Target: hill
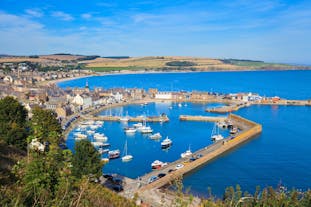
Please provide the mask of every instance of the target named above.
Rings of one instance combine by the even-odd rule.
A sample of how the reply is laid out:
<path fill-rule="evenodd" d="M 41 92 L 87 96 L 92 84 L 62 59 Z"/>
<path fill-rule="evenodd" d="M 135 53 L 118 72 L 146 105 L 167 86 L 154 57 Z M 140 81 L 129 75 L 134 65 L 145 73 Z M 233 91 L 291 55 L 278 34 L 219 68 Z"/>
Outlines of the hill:
<path fill-rule="evenodd" d="M 311 69 L 311 67 L 307 66 L 294 65 L 274 63 L 268 63 L 260 61 L 237 59 L 222 59 L 204 58 L 192 57 L 170 56 L 131 57 L 125 56 L 113 56 L 101 57 L 97 55 L 78 55 L 63 53 L 57 53 L 59 54 L 45 55 L 17 56 L 3 55 L 5 56 L 0 56 L 0 63 L 11 62 L 19 63 L 20 62 L 29 62 L 38 63 L 42 66 L 53 66 L 78 65 L 84 65 L 85 68 L 100 72 L 119 71 L 128 70 L 132 71 L 139 70 L 176 71 L 228 71 L 251 70 L 273 70 L 296 69 Z"/>
<path fill-rule="evenodd" d="M 120 71 L 121 70 L 178 70 L 205 71 L 214 71 L 227 70 L 231 71 L 240 70 L 254 70 L 263 69 L 267 70 L 269 69 L 273 70 L 282 69 L 310 69 L 309 67 L 301 66 L 296 66 L 284 64 L 268 63 L 261 61 L 246 60 L 228 59 L 197 58 L 195 57 L 181 57 L 158 56 L 156 57 L 134 57 L 123 59 L 101 58 L 97 58 L 93 60 L 80 62 L 85 64 L 86 68 L 91 69 L 97 72 L 103 72 L 116 70 Z"/>

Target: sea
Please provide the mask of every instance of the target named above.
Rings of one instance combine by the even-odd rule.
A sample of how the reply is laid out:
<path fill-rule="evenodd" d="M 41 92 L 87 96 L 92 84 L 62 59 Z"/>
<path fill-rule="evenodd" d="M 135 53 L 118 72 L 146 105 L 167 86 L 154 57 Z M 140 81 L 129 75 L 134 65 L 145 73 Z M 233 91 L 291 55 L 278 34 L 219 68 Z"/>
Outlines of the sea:
<path fill-rule="evenodd" d="M 310 188 L 311 178 L 311 132 L 309 126 L 311 126 L 311 106 L 271 106 L 256 105 L 239 110 L 235 113 L 263 125 L 263 131 L 259 136 L 228 152 L 202 167 L 184 176 L 183 181 L 184 189 L 188 189 L 193 195 L 208 196 L 209 187 L 213 195 L 221 197 L 226 187 L 240 185 L 243 191 L 254 192 L 257 186 L 262 187 L 283 185 L 290 189 L 297 189 L 306 190 Z M 219 114 L 205 113 L 206 108 L 222 105 L 218 103 L 182 103 L 181 106 L 173 102 L 163 102 L 144 105 L 129 105 L 106 110 L 99 113 L 105 115 L 126 115 L 135 116 L 139 115 L 148 116 L 159 115 L 163 113 L 167 114 L 170 119 L 169 123 L 148 123 L 155 132 L 160 132 L 163 139 L 168 136 L 173 142 L 172 147 L 167 150 L 161 150 L 160 141 L 155 141 L 140 133 L 129 136 L 124 133 L 123 128 L 132 125 L 132 123 L 105 122 L 102 128 L 96 131 L 106 134 L 111 145 L 110 149 L 119 149 L 123 154 L 125 142 L 127 142 L 128 153 L 134 156 L 132 161 L 124 163 L 119 159 L 113 160 L 103 167 L 103 173 L 116 173 L 133 178 L 141 176 L 151 171 L 151 163 L 155 160 L 170 162 L 180 158 L 180 154 L 188 149 L 195 151 L 212 143 L 210 137 L 214 124 L 206 122 L 197 122 L 179 121 L 179 115 L 202 115 L 219 116 Z M 306 99 L 311 99 L 311 71 L 295 70 L 297 71 L 260 71 L 238 72 L 206 72 L 184 73 L 163 73 L 112 75 L 88 77 L 58 83 L 58 87 L 84 87 L 87 82 L 91 89 L 101 87 L 105 89 L 112 88 L 157 88 L 162 91 L 204 91 L 224 93 L 252 92 L 267 97 L 278 96 L 282 98 L 301 100 Z M 73 131 L 69 135 L 67 141 L 68 147 L 73 150 L 74 146 Z M 220 133 L 227 137 L 228 130 L 221 130 Z"/>

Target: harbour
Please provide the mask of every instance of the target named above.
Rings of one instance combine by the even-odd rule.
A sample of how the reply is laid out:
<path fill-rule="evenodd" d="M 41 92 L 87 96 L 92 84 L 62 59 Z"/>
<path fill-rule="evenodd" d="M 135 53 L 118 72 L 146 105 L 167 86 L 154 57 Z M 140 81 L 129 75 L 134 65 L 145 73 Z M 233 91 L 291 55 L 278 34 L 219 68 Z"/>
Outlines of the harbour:
<path fill-rule="evenodd" d="M 173 147 L 166 152 L 162 152 L 154 149 L 160 148 L 160 143 L 149 139 L 148 136 L 136 134 L 128 137 L 130 151 L 134 154 L 134 160 L 128 163 L 123 163 L 116 160 L 113 161 L 113 167 L 109 164 L 105 167 L 104 172 L 115 172 L 122 175 L 128 176 L 134 179 L 150 171 L 150 165 L 152 161 L 157 159 L 170 162 L 170 163 L 179 158 L 181 152 L 185 151 L 188 148 L 189 142 L 183 137 L 192 136 L 183 130 L 184 135 L 173 130 L 177 127 L 176 119 L 178 121 L 180 115 L 188 114 L 191 116 L 215 116 L 215 114 L 208 112 L 204 112 L 208 103 L 202 101 L 198 103 L 182 102 L 182 107 L 178 107 L 178 102 L 174 102 L 177 100 L 165 100 L 163 103 L 162 100 L 153 100 L 154 101 L 159 101 L 159 103 L 151 103 L 145 108 L 140 106 L 142 101 L 133 104 L 136 106 L 131 106 L 131 103 L 119 104 L 123 106 L 117 106 L 116 110 L 112 110 L 112 114 L 118 114 L 122 113 L 124 116 L 128 110 L 130 116 L 136 117 L 142 115 L 144 111 L 149 111 L 147 116 L 158 116 L 163 112 L 167 114 L 170 120 L 169 122 L 161 124 L 162 123 L 151 123 L 151 126 L 156 132 L 165 129 L 161 134 L 165 139 L 167 133 L 173 140 Z M 260 110 L 269 117 L 278 111 L 285 113 L 285 111 L 297 110 L 298 109 L 308 111 L 308 107 L 309 101 L 297 101 L 293 100 L 279 101 L 277 104 L 272 101 L 265 103 L 256 103 L 239 109 L 236 113 L 245 117 L 255 120 L 259 123 L 265 123 L 266 118 L 258 114 Z M 205 172 L 206 169 L 212 170 L 213 166 L 218 166 L 224 158 L 219 158 L 221 159 L 208 165 L 204 165 L 200 170 L 185 176 L 184 181 L 185 186 L 192 186 L 192 191 L 194 194 L 199 193 L 204 191 L 199 183 L 195 184 L 192 178 L 197 176 L 195 175 L 201 175 L 200 180 L 206 177 L 215 177 L 218 173 L 202 175 L 201 172 Z M 187 128 L 196 129 L 198 138 L 191 142 L 195 142 L 202 143 L 199 145 L 191 144 L 191 149 L 195 151 L 199 150 L 204 146 L 201 132 L 199 128 L 204 128 L 206 122 L 196 121 L 179 122 Z M 130 142 L 137 142 L 146 147 L 146 151 L 151 150 L 151 154 L 147 159 L 150 161 L 138 161 L 137 165 L 135 163 L 139 157 L 144 156 L 144 152 L 133 152 L 134 145 Z M 214 191 L 218 195 L 222 194 L 224 183 L 215 179 L 208 179 L 206 186 L 211 186 Z M 250 145 L 253 148 L 256 142 L 258 146 L 258 141 L 268 133 L 270 134 L 271 129 L 258 136 L 260 139 L 256 139 L 233 153 L 243 157 L 240 151 L 244 152 L 244 148 L 248 149 Z M 116 122 L 105 121 L 106 128 L 116 128 L 130 126 L 131 122 L 127 124 Z M 254 189 L 247 184 L 252 182 L 248 181 L 243 183 L 240 179 L 238 182 L 247 189 Z M 279 181 L 279 179 L 272 177 L 265 178 L 276 185 Z M 123 135 L 113 129 L 113 135 L 121 137 L 117 140 L 124 140 Z M 108 106 L 105 113 L 101 113 L 100 115 L 109 116 L 110 110 Z M 133 168 L 137 169 L 136 173 L 128 171 L 127 168 Z M 170 125 L 174 126 L 171 132 L 165 130 Z M 268 128 L 276 123 L 272 123 L 268 125 L 266 123 L 264 129 Z M 285 133 L 289 130 L 279 131 L 282 135 L 286 137 Z M 258 110 L 257 117 L 249 116 Z M 122 144 L 116 148 L 122 149 L 125 141 L 121 141 Z M 148 169 L 144 168 L 135 168 L 134 166 L 147 166 Z M 180 142 L 184 142 L 183 145 L 176 141 L 176 134 Z M 189 113 L 194 109 L 198 111 L 193 114 Z M 208 127 L 207 131 L 211 131 L 212 124 Z M 284 182 L 288 183 L 291 179 L 287 178 Z M 236 181 L 232 180 L 231 185 L 235 185 Z M 230 153 L 230 156 L 225 159 L 230 159 L 231 156 L 236 157 Z M 265 144 L 269 139 L 263 139 Z M 231 169 L 235 173 L 239 172 L 234 169 Z M 282 151 L 284 157 L 286 157 L 286 153 Z M 253 156 L 258 156 L 252 151 Z M 259 183 L 252 184 L 252 186 L 258 185 Z M 183 106 L 188 103 L 188 107 Z M 286 127 L 286 122 L 282 124 Z M 219 171 L 224 166 L 218 168 Z M 157 112 L 154 112 L 154 106 Z M 172 114 L 181 111 L 175 115 Z M 141 148 L 137 151 L 143 151 Z M 173 109 L 169 109 L 172 105 Z M 109 132 L 104 132 L 109 135 Z M 301 174 L 305 174 L 302 171 Z M 269 144 L 272 140 L 268 142 Z"/>

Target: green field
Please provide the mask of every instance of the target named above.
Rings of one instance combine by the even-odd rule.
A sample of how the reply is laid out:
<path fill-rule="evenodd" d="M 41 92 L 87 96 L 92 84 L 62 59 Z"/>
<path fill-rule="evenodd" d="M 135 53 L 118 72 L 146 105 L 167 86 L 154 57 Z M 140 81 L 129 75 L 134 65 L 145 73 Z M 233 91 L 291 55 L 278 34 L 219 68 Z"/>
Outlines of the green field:
<path fill-rule="evenodd" d="M 146 68 L 140 67 L 87 67 L 85 68 L 93 71 L 96 72 L 109 72 L 116 71 L 131 70 L 143 70 Z"/>

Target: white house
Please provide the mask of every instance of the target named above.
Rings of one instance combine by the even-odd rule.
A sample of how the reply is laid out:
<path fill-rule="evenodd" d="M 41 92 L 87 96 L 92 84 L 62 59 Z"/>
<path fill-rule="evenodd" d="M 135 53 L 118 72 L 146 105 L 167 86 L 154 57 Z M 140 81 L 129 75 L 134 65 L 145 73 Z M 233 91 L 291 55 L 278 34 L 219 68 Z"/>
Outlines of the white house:
<path fill-rule="evenodd" d="M 172 99 L 173 97 L 171 92 L 157 92 L 155 95 L 155 99 Z"/>
<path fill-rule="evenodd" d="M 113 96 L 117 103 L 118 102 L 119 102 L 123 100 L 123 94 L 122 94 L 118 92 L 110 95 Z"/>
<path fill-rule="evenodd" d="M 72 103 L 82 107 L 82 109 L 84 109 L 88 108 L 92 106 L 92 99 L 91 97 L 84 94 L 80 95 L 81 94 L 77 94 L 74 98 L 72 102 Z"/>

